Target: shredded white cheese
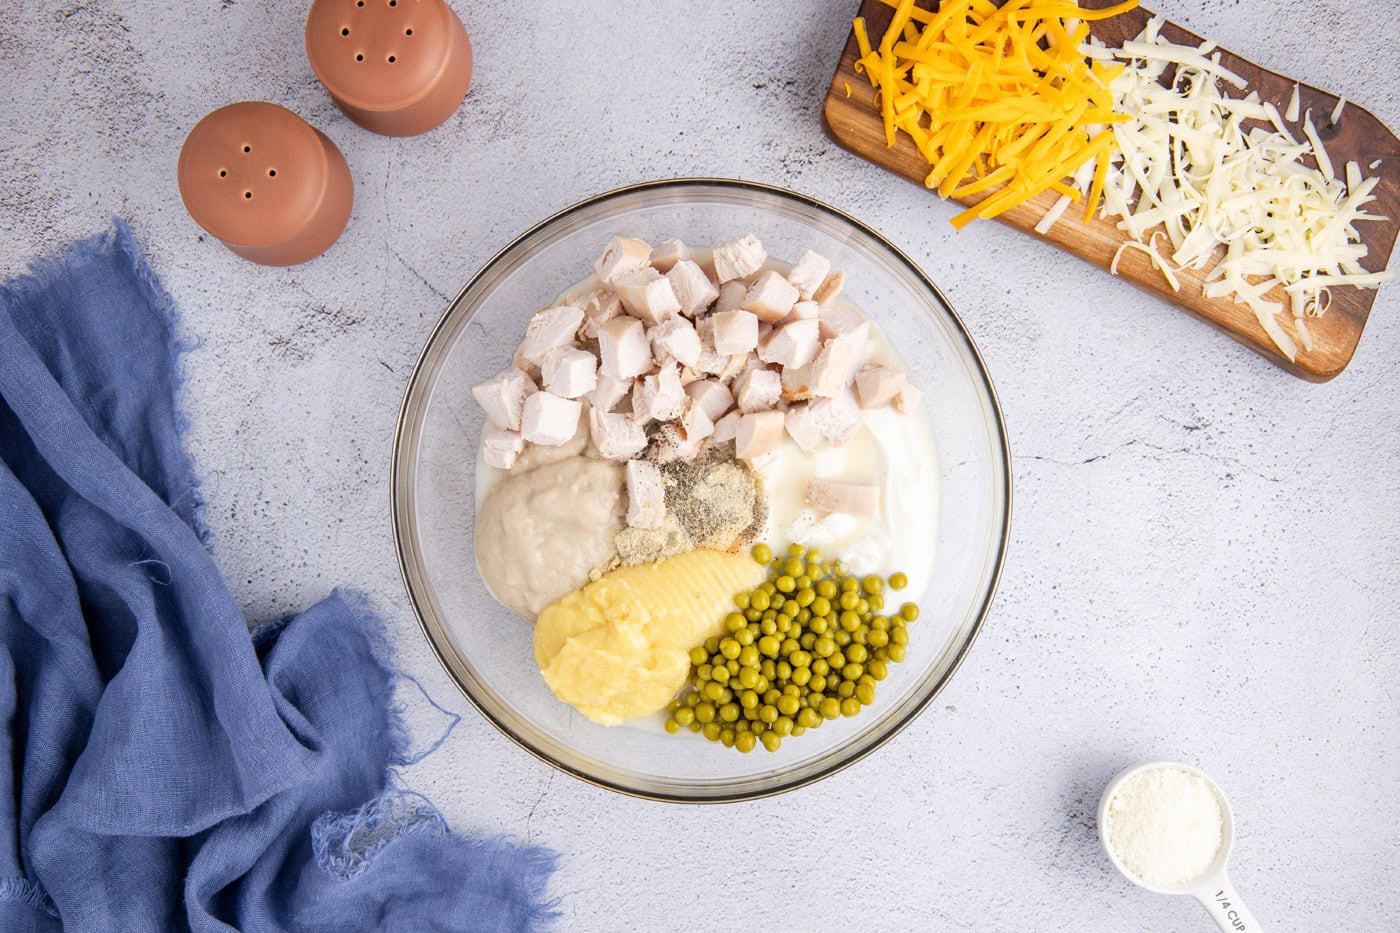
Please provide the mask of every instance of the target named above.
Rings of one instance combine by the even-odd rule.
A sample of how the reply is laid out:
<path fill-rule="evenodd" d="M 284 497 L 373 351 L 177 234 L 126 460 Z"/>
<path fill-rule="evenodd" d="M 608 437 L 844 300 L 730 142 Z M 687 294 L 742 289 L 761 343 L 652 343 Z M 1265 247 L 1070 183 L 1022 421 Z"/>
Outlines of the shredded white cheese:
<path fill-rule="evenodd" d="M 1330 116 L 1330 123 L 1334 127 L 1339 121 L 1347 101 L 1345 97 L 1341 97 L 1338 101 Z"/>
<path fill-rule="evenodd" d="M 1218 78 L 1244 90 L 1247 83 L 1220 65 L 1212 43 L 1194 47 L 1172 44 L 1159 36 L 1160 17 L 1117 51 L 1093 42 L 1084 49 L 1092 59 L 1119 58 L 1126 67 L 1111 81 L 1116 110 L 1132 118 L 1112 125 L 1119 148 L 1105 179 L 1103 213 L 1133 238 L 1127 247 L 1146 253 L 1175 290 L 1179 285 L 1170 268 L 1207 269 L 1205 295 L 1231 298 L 1252 308 L 1266 334 L 1290 360 L 1296 359 L 1297 345 L 1276 319 L 1286 302 L 1264 297 L 1281 286 L 1299 342 L 1309 348 L 1313 336 L 1295 323 L 1305 315 L 1320 316 L 1327 308 L 1321 296 L 1331 285 L 1374 287 L 1392 274 L 1368 271 L 1360 265 L 1367 254 L 1354 225 L 1377 217 L 1364 212 L 1378 179 L 1363 177 L 1359 165 L 1350 162 L 1340 180 L 1308 112 L 1304 116 L 1302 140 L 1292 136 L 1275 106 L 1252 92 L 1237 99 L 1221 94 Z M 1142 241 L 1158 226 L 1169 241 L 1169 262 Z M 1295 121 L 1299 95 L 1296 84 L 1287 119 Z M 1176 72 L 1171 87 L 1159 80 L 1173 64 Z"/>
<path fill-rule="evenodd" d="M 1285 114 L 1288 121 L 1292 122 L 1298 119 L 1300 112 L 1300 91 L 1299 84 L 1295 82 L 1290 99 Z"/>

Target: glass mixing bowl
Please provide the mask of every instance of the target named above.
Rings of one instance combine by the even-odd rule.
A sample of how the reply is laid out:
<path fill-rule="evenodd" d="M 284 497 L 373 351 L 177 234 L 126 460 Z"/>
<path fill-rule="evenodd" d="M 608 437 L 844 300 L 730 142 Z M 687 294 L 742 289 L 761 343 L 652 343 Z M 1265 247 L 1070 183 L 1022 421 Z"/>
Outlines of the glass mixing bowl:
<path fill-rule="evenodd" d="M 549 763 L 581 779 L 624 793 L 669 801 L 722 802 L 775 794 L 822 778 L 868 754 L 901 730 L 940 692 L 966 656 L 989 609 L 1004 558 L 1010 515 L 1010 463 L 1004 424 L 989 376 L 973 341 L 941 292 L 907 256 L 860 221 L 805 196 L 749 182 L 689 179 L 640 184 L 591 198 L 536 225 L 491 260 L 456 297 L 432 333 L 410 380 L 400 417 L 392 467 L 392 509 L 397 548 L 408 595 L 437 656 L 470 701 L 511 739 Z M 941 471 L 941 513 L 928 519 L 938 552 L 928 593 L 907 595 L 923 606 L 903 664 L 892 665 L 873 705 L 854 718 L 831 721 L 769 754 L 761 748 L 746 755 L 686 732 L 672 737 L 655 724 L 602 728 L 553 697 L 534 664 L 531 628 L 491 598 L 475 566 L 473 535 L 476 454 L 484 419 L 470 389 L 508 365 L 530 315 L 590 271 L 595 258 L 614 235 L 709 244 L 747 232 L 756 234 L 771 255 L 791 261 L 811 247 L 846 273 L 846 294 L 873 318 L 903 356 L 927 403 Z"/>

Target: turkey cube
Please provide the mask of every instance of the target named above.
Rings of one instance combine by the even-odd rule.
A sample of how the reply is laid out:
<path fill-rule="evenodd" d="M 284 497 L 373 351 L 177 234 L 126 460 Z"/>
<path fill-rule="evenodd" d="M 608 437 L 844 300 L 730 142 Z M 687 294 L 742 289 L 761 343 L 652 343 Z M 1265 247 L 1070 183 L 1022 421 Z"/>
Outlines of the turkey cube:
<path fill-rule="evenodd" d="M 681 313 L 692 318 L 706 309 L 721 293 L 706 275 L 699 265 L 689 259 L 683 258 L 675 263 L 666 273 L 666 277 L 680 306 Z"/>
<path fill-rule="evenodd" d="M 739 423 L 743 415 L 738 410 L 732 410 L 718 419 L 715 423 L 714 430 L 710 438 L 711 443 L 720 443 L 735 440 Z"/>
<path fill-rule="evenodd" d="M 650 252 L 648 263 L 662 273 L 668 273 L 680 260 L 689 260 L 690 252 L 687 246 L 677 238 L 664 241 Z"/>
<path fill-rule="evenodd" d="M 811 364 L 810 387 L 811 395 L 828 398 L 833 397 L 851 385 L 855 372 L 861 361 L 860 353 L 863 349 L 863 338 L 857 343 L 851 336 L 828 340 Z"/>
<path fill-rule="evenodd" d="M 758 341 L 758 318 L 749 311 L 740 310 L 722 312 L 712 315 L 710 319 L 713 323 L 713 349 L 721 355 L 746 354 L 756 348 Z"/>
<path fill-rule="evenodd" d="M 686 385 L 686 394 L 700 405 L 711 420 L 716 421 L 725 415 L 734 405 L 734 396 L 728 387 L 715 379 L 703 379 Z"/>
<path fill-rule="evenodd" d="M 644 373 L 652 366 L 652 358 L 643 323 L 638 319 L 628 316 L 620 316 L 605 323 L 599 328 L 598 337 L 602 373 L 617 379 L 629 379 Z"/>
<path fill-rule="evenodd" d="M 808 483 L 803 500 L 807 506 L 828 513 L 842 513 L 865 519 L 875 518 L 879 515 L 880 499 L 880 488 L 876 485 L 845 482 L 823 479 L 811 479 Z"/>
<path fill-rule="evenodd" d="M 833 299 L 842 291 L 845 276 L 843 272 L 837 272 L 828 276 L 812 296 L 812 299 L 820 304 L 825 304 Z"/>
<path fill-rule="evenodd" d="M 518 431 L 504 430 L 492 424 L 487 426 L 483 436 L 483 458 L 488 465 L 505 470 L 510 469 L 523 449 L 524 440 Z"/>
<path fill-rule="evenodd" d="M 638 456 L 647 445 L 647 437 L 643 427 L 631 414 L 604 412 L 592 407 L 589 412 L 590 435 L 593 445 L 604 458 L 619 461 L 626 461 Z"/>
<path fill-rule="evenodd" d="M 678 369 L 674 363 L 666 363 L 656 373 L 646 376 L 635 383 L 632 393 L 632 405 L 634 416 L 643 423 L 649 420 L 670 421 L 678 417 L 687 399 L 686 393 L 680 381 Z"/>
<path fill-rule="evenodd" d="M 787 281 L 795 287 L 803 300 L 810 300 L 825 281 L 830 269 L 830 262 L 824 257 L 807 249 L 793 266 L 787 277 Z"/>
<path fill-rule="evenodd" d="M 759 360 L 785 367 L 801 367 L 812 361 L 820 346 L 818 322 L 814 319 L 790 320 L 774 330 L 758 349 Z"/>
<path fill-rule="evenodd" d="M 735 280 L 725 284 L 718 289 L 717 297 L 714 302 L 713 311 L 717 313 L 723 311 L 732 311 L 740 308 L 748 291 L 748 286 L 742 281 Z"/>
<path fill-rule="evenodd" d="M 673 317 L 650 329 L 648 333 L 651 342 L 653 357 L 658 360 L 672 359 L 687 367 L 694 367 L 698 362 L 701 350 L 701 340 L 693 325 L 682 317 Z"/>
<path fill-rule="evenodd" d="M 741 459 L 752 461 L 776 449 L 782 438 L 784 427 L 784 414 L 778 411 L 763 411 L 743 414 L 738 421 L 735 439 L 736 447 L 736 456 Z"/>
<path fill-rule="evenodd" d="M 597 386 L 597 358 L 590 352 L 570 346 L 558 348 L 545 356 L 542 366 L 542 377 L 545 390 L 564 398 L 576 399 L 592 391 Z"/>
<path fill-rule="evenodd" d="M 852 393 L 847 390 L 832 398 L 815 398 L 808 403 L 813 425 L 827 438 L 837 444 L 843 444 L 851 438 L 859 428 L 861 423 L 861 413 Z"/>
<path fill-rule="evenodd" d="M 751 275 L 759 270 L 768 257 L 756 236 L 751 233 L 717 245 L 713 249 L 713 261 L 717 278 L 720 284 Z"/>
<path fill-rule="evenodd" d="M 594 389 L 586 393 L 585 397 L 594 410 L 609 412 L 613 411 L 621 400 L 629 394 L 632 388 L 633 379 L 618 379 L 601 372 L 597 376 L 597 383 Z"/>
<path fill-rule="evenodd" d="M 800 296 L 798 290 L 777 272 L 770 270 L 761 273 L 749 287 L 740 308 L 753 312 L 761 321 L 770 322 L 778 321 L 787 316 Z"/>
<path fill-rule="evenodd" d="M 804 400 L 812 397 L 812 378 L 813 362 L 799 367 L 784 367 L 781 374 L 783 398 L 789 401 L 795 401 Z"/>
<path fill-rule="evenodd" d="M 517 350 L 517 364 L 522 360 L 537 367 L 541 365 L 546 354 L 557 348 L 572 345 L 584 317 L 584 309 L 571 305 L 562 305 L 541 310 L 535 313 L 528 322 L 525 335 Z"/>
<path fill-rule="evenodd" d="M 788 433 L 803 451 L 812 452 L 825 444 L 827 439 L 816 423 L 808 402 L 801 402 L 788 408 L 785 414 L 785 426 Z"/>
<path fill-rule="evenodd" d="M 596 340 L 600 326 L 618 316 L 622 313 L 621 303 L 615 291 L 610 288 L 594 290 L 580 302 L 584 312 L 584 319 L 578 335 L 583 338 Z"/>
<path fill-rule="evenodd" d="M 595 264 L 595 273 L 605 282 L 611 282 L 618 277 L 645 267 L 652 251 L 651 246 L 642 240 L 626 237 L 617 237 L 610 242 L 602 255 Z"/>
<path fill-rule="evenodd" d="M 824 340 L 842 336 L 851 336 L 858 335 L 863 338 L 869 335 L 870 321 L 858 310 L 844 304 L 840 306 L 830 306 L 822 307 L 819 314 L 820 333 Z"/>
<path fill-rule="evenodd" d="M 881 366 L 868 366 L 859 370 L 855 378 L 855 387 L 860 406 L 864 408 L 876 408 L 890 403 L 903 390 L 906 380 L 906 373 Z"/>
<path fill-rule="evenodd" d="M 819 318 L 820 306 L 817 302 L 808 300 L 795 302 L 792 310 L 788 316 L 787 321 L 814 319 Z"/>
<path fill-rule="evenodd" d="M 628 499 L 627 524 L 631 527 L 647 529 L 660 528 L 665 518 L 665 484 L 659 468 L 654 462 L 632 459 L 626 463 L 626 483 Z"/>
<path fill-rule="evenodd" d="M 523 408 L 521 433 L 524 440 L 544 446 L 559 447 L 574 437 L 578 427 L 582 407 L 579 401 L 562 398 L 549 392 L 537 392 L 527 398 Z"/>
<path fill-rule="evenodd" d="M 714 428 L 713 420 L 709 416 L 702 405 L 693 398 L 688 398 L 678 422 L 680 432 L 687 441 L 697 443 L 704 440 L 712 435 Z"/>
<path fill-rule="evenodd" d="M 502 430 L 519 431 L 524 402 L 528 396 L 536 392 L 537 388 L 530 376 L 518 368 L 510 367 L 483 383 L 473 388 L 472 393 L 494 426 Z"/>
<path fill-rule="evenodd" d="M 769 410 L 774 408 L 779 399 L 782 390 L 780 374 L 775 371 L 763 369 L 750 369 L 736 381 L 736 396 L 740 410 L 746 413 Z"/>
<path fill-rule="evenodd" d="M 629 314 L 651 324 L 657 324 L 680 312 L 681 306 L 669 280 L 652 267 L 648 266 L 614 278 L 613 283 L 623 307 Z"/>

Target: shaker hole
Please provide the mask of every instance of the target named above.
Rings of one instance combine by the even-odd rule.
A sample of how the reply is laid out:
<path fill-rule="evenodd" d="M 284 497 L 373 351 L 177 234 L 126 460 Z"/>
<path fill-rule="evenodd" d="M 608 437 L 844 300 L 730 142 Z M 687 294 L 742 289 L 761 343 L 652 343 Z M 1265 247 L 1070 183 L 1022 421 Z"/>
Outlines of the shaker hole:
<path fill-rule="evenodd" d="M 343 27 L 340 34 L 344 37 L 348 37 L 350 34 L 350 29 L 347 27 Z"/>
<path fill-rule="evenodd" d="M 243 147 L 243 151 L 245 154 L 251 152 L 251 148 L 248 144 Z"/>
<path fill-rule="evenodd" d="M 277 173 L 275 169 L 268 169 L 268 177 L 276 177 Z"/>
<path fill-rule="evenodd" d="M 397 0 L 389 0 L 388 5 L 390 7 L 396 7 L 397 3 Z"/>
<path fill-rule="evenodd" d="M 409 28 L 405 29 L 405 36 L 412 36 L 413 32 L 412 28 Z"/>
<path fill-rule="evenodd" d="M 389 55 L 387 59 L 388 63 L 392 64 L 396 62 L 396 57 L 393 55 Z"/>
<path fill-rule="evenodd" d="M 227 177 L 228 173 L 226 169 L 221 169 L 218 176 L 222 178 Z"/>
<path fill-rule="evenodd" d="M 356 61 L 359 62 L 363 62 L 364 58 L 364 54 L 357 54 L 356 57 Z"/>
<path fill-rule="evenodd" d="M 365 3 L 364 4 L 364 0 L 357 0 L 356 6 L 359 7 L 364 7 Z"/>
<path fill-rule="evenodd" d="M 245 199 L 250 199 L 254 196 L 251 191 L 245 191 L 244 195 Z"/>

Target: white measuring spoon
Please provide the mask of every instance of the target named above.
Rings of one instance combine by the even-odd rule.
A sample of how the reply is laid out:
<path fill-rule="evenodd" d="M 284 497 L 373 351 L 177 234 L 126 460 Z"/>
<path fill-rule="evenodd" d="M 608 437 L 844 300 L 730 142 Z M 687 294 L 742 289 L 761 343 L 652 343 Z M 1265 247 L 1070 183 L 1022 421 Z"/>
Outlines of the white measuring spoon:
<path fill-rule="evenodd" d="M 1109 782 L 1100 800 L 1097 816 L 1099 836 L 1104 849 L 1115 868 L 1132 882 L 1156 893 L 1176 895 L 1192 895 L 1198 899 L 1222 931 L 1229 933 L 1259 933 L 1263 930 L 1236 892 L 1227 875 L 1227 864 L 1234 841 L 1234 823 L 1232 809 L 1226 796 L 1209 776 L 1191 766 L 1175 762 L 1149 762 L 1133 766 L 1120 772 Z M 1221 806 L 1223 825 L 1221 847 L 1212 865 L 1200 877 L 1178 885 L 1161 887 L 1149 884 L 1134 875 L 1115 853 L 1108 837 L 1106 814 L 1112 801 L 1125 782 L 1142 771 L 1173 767 L 1199 776 L 1213 789 Z"/>

